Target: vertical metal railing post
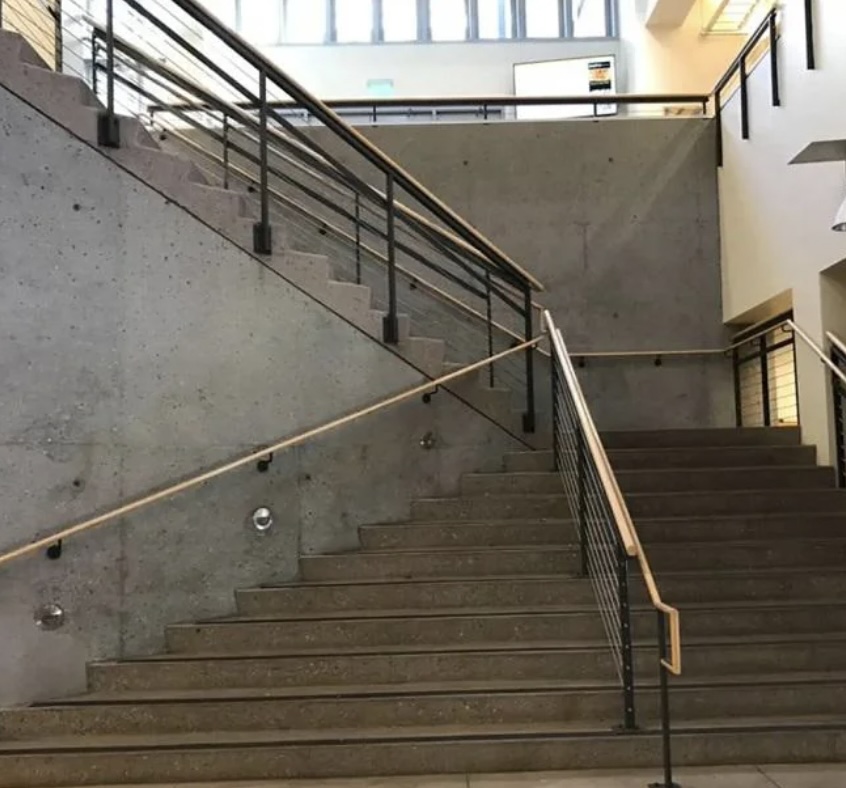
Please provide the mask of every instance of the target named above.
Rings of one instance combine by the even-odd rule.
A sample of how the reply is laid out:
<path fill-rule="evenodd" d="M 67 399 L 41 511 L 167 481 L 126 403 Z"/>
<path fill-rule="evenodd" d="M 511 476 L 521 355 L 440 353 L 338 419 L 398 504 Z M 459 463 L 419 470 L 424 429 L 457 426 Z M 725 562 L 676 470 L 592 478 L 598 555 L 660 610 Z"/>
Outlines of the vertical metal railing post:
<path fill-rule="evenodd" d="M 577 492 L 578 496 L 577 504 L 580 552 L 580 573 L 582 577 L 589 577 L 588 551 L 587 496 L 587 484 L 586 476 L 587 472 L 585 439 L 581 425 L 575 427 L 576 435 Z"/>
<path fill-rule="evenodd" d="M 259 129 L 260 189 L 260 221 L 254 224 L 253 233 L 253 243 L 254 251 L 258 254 L 268 255 L 272 253 L 272 229 L 269 219 L 268 157 L 268 112 L 267 89 L 267 75 L 264 69 L 261 69 L 259 75 L 259 113 L 260 125 Z"/>
<path fill-rule="evenodd" d="M 3 0 L 0 0 L 0 29 L 2 29 L 3 25 Z"/>
<path fill-rule="evenodd" d="M 223 188 L 228 190 L 230 185 L 229 176 L 229 132 L 230 128 L 228 114 L 223 111 L 222 124 L 222 138 L 223 178 Z"/>
<path fill-rule="evenodd" d="M 98 91 L 98 73 L 97 62 L 99 45 L 96 33 L 96 31 L 92 30 L 90 47 L 91 53 L 91 81 L 92 91 L 95 97 L 99 98 Z"/>
<path fill-rule="evenodd" d="M 742 393 L 740 375 L 739 348 L 734 348 L 732 351 L 734 390 L 735 403 L 736 427 L 743 427 L 743 410 Z"/>
<path fill-rule="evenodd" d="M 389 172 L 386 179 L 387 225 L 388 312 L 383 319 L 383 338 L 385 343 L 396 345 L 399 341 L 399 332 L 397 308 L 396 267 L 395 220 L 395 187 L 393 174 Z"/>
<path fill-rule="evenodd" d="M 744 140 L 749 139 L 749 117 L 748 96 L 747 69 L 745 55 L 740 58 L 740 93 L 741 115 L 741 135 Z"/>
<path fill-rule="evenodd" d="M 62 0 L 54 0 L 54 4 L 50 8 L 50 12 L 53 17 L 54 25 L 54 70 L 60 74 L 63 70 L 64 53 L 62 15 Z"/>
<path fill-rule="evenodd" d="M 669 657 L 667 644 L 666 621 L 664 613 L 658 610 L 657 628 L 658 632 L 659 666 L 661 724 L 662 736 L 663 778 L 661 782 L 651 784 L 649 788 L 680 788 L 673 780 L 671 744 L 671 725 L 669 699 L 668 671 L 665 664 Z"/>
<path fill-rule="evenodd" d="M 722 118 L 721 96 L 718 90 L 714 95 L 715 115 L 716 155 L 718 167 L 722 167 L 724 158 L 723 147 Z"/>
<path fill-rule="evenodd" d="M 356 192 L 355 197 L 355 251 L 356 273 L 356 284 L 362 284 L 361 254 L 361 201 L 360 194 Z"/>
<path fill-rule="evenodd" d="M 836 470 L 838 485 L 841 489 L 846 487 L 846 438 L 844 431 L 846 424 L 846 414 L 844 414 L 844 399 L 846 392 L 842 383 L 836 374 L 832 371 L 831 375 L 832 383 L 832 395 L 833 417 L 835 430 L 836 462 L 835 466 Z M 839 368 L 843 368 L 843 357 L 837 348 L 832 348 L 830 357 L 833 363 Z"/>
<path fill-rule="evenodd" d="M 493 347 L 493 329 L 492 306 L 492 302 L 491 279 L 490 272 L 486 272 L 486 312 L 487 332 L 488 356 L 493 356 L 494 352 Z M 494 364 L 489 364 L 489 383 L 492 389 L 495 383 L 495 375 Z"/>
<path fill-rule="evenodd" d="M 779 76 L 779 56 L 777 44 L 777 20 L 775 9 L 771 11 L 769 18 L 769 36 L 771 75 L 772 106 L 781 106 Z"/>
<path fill-rule="evenodd" d="M 534 380 L 534 348 L 530 347 L 526 352 L 526 411 L 523 416 L 523 428 L 525 433 L 534 433 L 536 426 Z M 531 288 L 526 284 L 524 293 L 525 340 L 530 341 L 533 337 L 533 309 Z"/>
<path fill-rule="evenodd" d="M 552 428 L 552 444 L 553 466 L 554 470 L 560 472 L 561 468 L 560 455 L 561 450 L 559 433 L 560 423 L 560 407 L 558 391 L 560 384 L 560 378 L 558 365 L 554 356 L 551 359 L 551 389 L 552 397 L 551 404 L 552 412 L 551 416 Z"/>
<path fill-rule="evenodd" d="M 636 728 L 633 652 L 632 647 L 631 617 L 628 586 L 628 577 L 629 561 L 622 543 L 616 546 L 617 557 L 618 587 L 621 650 L 624 712 L 623 725 L 624 730 L 632 730 Z"/>
<path fill-rule="evenodd" d="M 814 35 L 814 0 L 805 0 L 804 6 L 805 18 L 806 61 L 807 70 L 816 70 L 816 65 Z"/>
<path fill-rule="evenodd" d="M 114 45 L 114 0 L 107 0 L 106 7 L 106 108 L 98 114 L 98 144 L 103 147 L 116 148 L 120 147 L 120 128 L 118 119 L 115 113 L 115 68 Z"/>
<path fill-rule="evenodd" d="M 763 426 L 767 427 L 771 426 L 770 398 L 769 375 L 769 357 L 767 347 L 767 335 L 765 334 L 759 338 L 759 353 L 761 377 L 761 386 Z"/>

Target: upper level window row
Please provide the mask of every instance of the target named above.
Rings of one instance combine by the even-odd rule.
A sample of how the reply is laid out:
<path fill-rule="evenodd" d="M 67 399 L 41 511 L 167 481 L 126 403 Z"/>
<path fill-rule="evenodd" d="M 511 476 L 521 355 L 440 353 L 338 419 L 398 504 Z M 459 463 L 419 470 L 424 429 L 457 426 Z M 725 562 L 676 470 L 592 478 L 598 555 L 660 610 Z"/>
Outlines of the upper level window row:
<path fill-rule="evenodd" d="M 206 6 L 255 45 L 300 44 L 430 42 L 611 37 L 616 35 L 616 0 L 206 0 Z"/>

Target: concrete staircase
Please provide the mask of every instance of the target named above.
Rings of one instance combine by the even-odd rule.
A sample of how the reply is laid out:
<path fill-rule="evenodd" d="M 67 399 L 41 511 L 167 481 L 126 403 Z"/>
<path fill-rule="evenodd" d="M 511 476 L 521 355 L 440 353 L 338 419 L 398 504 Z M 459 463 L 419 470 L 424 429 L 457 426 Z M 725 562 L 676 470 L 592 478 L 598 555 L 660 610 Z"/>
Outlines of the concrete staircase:
<path fill-rule="evenodd" d="M 456 498 L 416 501 L 411 522 L 363 526 L 360 552 L 302 558 L 298 583 L 239 590 L 233 617 L 168 628 L 166 653 L 146 658 L 90 665 L 88 695 L 0 713 L 0 785 L 9 788 L 96 784 L 169 783 L 273 778 L 658 766 L 660 757 L 654 617 L 638 577 L 633 583 L 639 730 L 620 732 L 621 694 L 589 580 L 579 578 L 573 526 L 548 451 L 507 454 L 500 473 L 466 475 Z M 838 760 L 846 751 L 846 494 L 835 488 L 832 470 L 815 467 L 815 449 L 800 445 L 798 430 L 784 429 L 612 433 L 603 435 L 666 599 L 681 608 L 685 674 L 671 684 L 675 760 L 679 765 Z"/>
<path fill-rule="evenodd" d="M 97 148 L 97 119 L 102 106 L 90 89 L 81 79 L 52 71 L 29 44 L 18 34 L 0 29 L 0 87 L 13 93 L 173 202 L 253 256 L 261 263 L 361 330 L 364 334 L 381 343 L 384 312 L 374 307 L 370 287 L 336 279 L 332 261 L 324 255 L 294 249 L 284 225 L 273 225 L 275 254 L 265 256 L 253 253 L 253 225 L 258 216 L 255 196 L 243 184 L 227 190 L 214 185 L 190 158 L 163 150 L 158 140 L 135 118 L 120 117 L 121 146 L 117 149 Z M 490 386 L 485 373 L 448 383 L 447 389 L 530 446 L 544 446 L 546 435 L 525 436 L 513 392 L 502 386 Z M 433 379 L 453 371 L 443 338 L 415 336 L 409 315 L 399 315 L 400 342 L 390 348 L 424 374 Z M 487 344 L 479 344 L 474 361 L 487 355 Z"/>

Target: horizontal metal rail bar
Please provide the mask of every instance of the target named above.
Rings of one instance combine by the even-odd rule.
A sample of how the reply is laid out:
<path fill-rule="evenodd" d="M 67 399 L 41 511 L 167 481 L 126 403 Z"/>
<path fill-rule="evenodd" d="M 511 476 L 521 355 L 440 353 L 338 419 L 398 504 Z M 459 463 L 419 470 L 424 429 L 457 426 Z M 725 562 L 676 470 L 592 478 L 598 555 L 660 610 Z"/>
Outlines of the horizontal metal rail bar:
<path fill-rule="evenodd" d="M 673 104 L 707 104 L 710 99 L 710 94 L 593 94 L 588 95 L 510 96 L 499 95 L 424 97 L 395 98 L 326 99 L 323 103 L 328 107 L 334 109 L 378 109 L 430 108 L 521 107 L 566 105 L 570 106 L 587 104 L 595 106 L 605 104 L 639 105 Z M 152 114 L 178 109 L 201 110 L 197 107 L 183 107 L 177 104 L 151 104 L 148 109 Z M 270 103 L 273 108 L 295 110 L 300 106 L 294 101 L 275 101 Z M 238 103 L 242 109 L 257 109 L 256 103 Z"/>
<path fill-rule="evenodd" d="M 795 334 L 799 336 L 810 349 L 818 356 L 819 360 L 835 374 L 842 384 L 846 385 L 846 375 L 823 351 L 809 335 L 792 320 L 788 320 L 787 322 L 791 327 Z"/>
<path fill-rule="evenodd" d="M 443 376 L 429 381 L 347 415 L 250 453 L 239 458 L 156 492 L 143 496 L 107 512 L 0 555 L 0 566 L 49 546 L 60 540 L 65 540 L 155 504 L 276 453 L 301 444 L 425 393 L 493 364 L 513 354 L 522 352 L 537 345 L 544 337 L 538 337 L 514 347 L 486 358 Z"/>

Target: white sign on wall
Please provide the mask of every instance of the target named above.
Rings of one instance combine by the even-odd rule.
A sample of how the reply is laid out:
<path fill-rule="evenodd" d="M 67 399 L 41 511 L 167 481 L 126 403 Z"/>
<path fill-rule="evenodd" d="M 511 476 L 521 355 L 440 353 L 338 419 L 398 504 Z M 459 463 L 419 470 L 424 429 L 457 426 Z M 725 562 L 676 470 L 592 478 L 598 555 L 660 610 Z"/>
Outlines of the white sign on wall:
<path fill-rule="evenodd" d="M 514 64 L 514 91 L 516 96 L 580 96 L 616 93 L 616 73 L 615 56 L 602 56 Z M 617 111 L 617 104 L 598 104 L 595 111 L 592 104 L 550 105 L 518 107 L 516 115 L 521 120 L 555 119 L 614 115 Z"/>

